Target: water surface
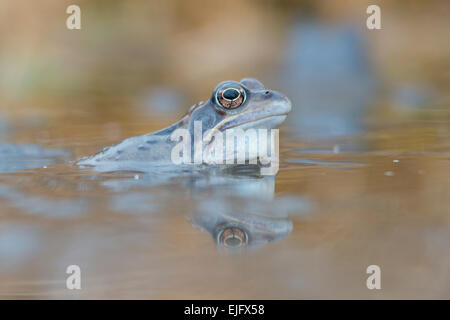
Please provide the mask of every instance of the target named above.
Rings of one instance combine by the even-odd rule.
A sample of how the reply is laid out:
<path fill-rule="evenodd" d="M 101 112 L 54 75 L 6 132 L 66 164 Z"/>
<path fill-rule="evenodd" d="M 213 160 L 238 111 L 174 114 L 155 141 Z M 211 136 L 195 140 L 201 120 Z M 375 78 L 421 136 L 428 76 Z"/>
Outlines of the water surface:
<path fill-rule="evenodd" d="M 46 128 L 29 130 L 22 134 L 41 146 L 25 156 L 18 151 L 29 150 L 31 146 L 10 148 L 1 157 L 0 192 L 0 298 L 331 298 L 450 298 L 450 257 L 447 250 L 450 240 L 450 162 L 448 122 L 424 120 L 404 121 L 394 126 L 375 125 L 362 135 L 314 140 L 301 140 L 288 124 L 281 128 L 281 166 L 277 177 L 262 177 L 247 170 L 219 174 L 210 172 L 169 177 L 158 173 L 122 172 L 97 173 L 74 165 L 73 160 L 122 138 L 160 128 L 166 118 L 145 122 L 123 122 L 112 125 L 117 135 L 104 135 L 112 124 L 75 121 L 68 128 L 55 126 L 47 138 L 38 140 Z M 82 291 L 65 289 L 66 267 L 72 264 L 80 265 L 82 272 Z M 367 290 L 366 285 L 366 267 L 374 263 L 382 268 L 382 290 Z"/>

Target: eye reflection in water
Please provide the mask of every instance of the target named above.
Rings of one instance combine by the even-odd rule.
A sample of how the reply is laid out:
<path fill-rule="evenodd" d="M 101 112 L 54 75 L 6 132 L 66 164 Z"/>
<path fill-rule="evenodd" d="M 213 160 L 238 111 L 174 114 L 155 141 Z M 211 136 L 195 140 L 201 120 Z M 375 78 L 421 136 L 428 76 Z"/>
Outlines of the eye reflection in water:
<path fill-rule="evenodd" d="M 246 231 L 236 226 L 227 226 L 218 229 L 216 238 L 218 247 L 233 248 L 242 248 L 248 246 L 248 236 Z"/>

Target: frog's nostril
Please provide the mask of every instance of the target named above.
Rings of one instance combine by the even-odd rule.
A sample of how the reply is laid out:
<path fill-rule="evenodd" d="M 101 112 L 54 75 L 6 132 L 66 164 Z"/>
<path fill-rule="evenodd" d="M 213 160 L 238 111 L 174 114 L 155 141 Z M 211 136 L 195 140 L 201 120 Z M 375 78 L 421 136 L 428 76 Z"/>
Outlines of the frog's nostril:
<path fill-rule="evenodd" d="M 268 90 L 264 92 L 264 97 L 267 99 L 272 97 L 273 96 L 271 91 L 269 90 Z"/>

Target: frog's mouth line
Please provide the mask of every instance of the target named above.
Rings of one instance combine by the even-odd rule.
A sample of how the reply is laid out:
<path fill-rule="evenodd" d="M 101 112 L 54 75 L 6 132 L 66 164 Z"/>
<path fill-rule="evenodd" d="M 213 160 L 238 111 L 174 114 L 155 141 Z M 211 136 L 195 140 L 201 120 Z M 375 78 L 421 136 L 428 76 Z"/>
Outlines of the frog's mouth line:
<path fill-rule="evenodd" d="M 235 124 L 229 126 L 225 125 L 225 126 L 219 129 L 219 131 L 223 132 L 223 131 L 234 128 L 244 126 L 251 123 L 263 122 L 265 120 L 272 118 L 280 118 L 279 123 L 280 124 L 286 119 L 287 115 L 287 113 L 285 113 L 281 114 L 271 115 L 259 118 L 246 121 Z"/>

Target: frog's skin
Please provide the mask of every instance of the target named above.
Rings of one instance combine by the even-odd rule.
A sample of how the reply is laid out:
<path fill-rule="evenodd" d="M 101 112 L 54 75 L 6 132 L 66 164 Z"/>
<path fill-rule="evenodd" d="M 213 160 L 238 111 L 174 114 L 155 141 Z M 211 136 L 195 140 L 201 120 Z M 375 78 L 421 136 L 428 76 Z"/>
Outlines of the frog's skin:
<path fill-rule="evenodd" d="M 203 132 L 210 130 L 223 132 L 228 129 L 238 127 L 244 129 L 253 128 L 257 129 L 261 128 L 270 129 L 277 128 L 285 119 L 291 108 L 291 103 L 287 97 L 276 91 L 266 89 L 264 85 L 256 79 L 246 78 L 239 82 L 231 81 L 226 81 L 219 84 L 208 101 L 198 103 L 192 106 L 184 117 L 173 125 L 156 132 L 129 138 L 116 145 L 104 148 L 94 156 L 79 160 L 78 165 L 96 166 L 100 171 L 123 170 L 142 170 L 143 166 L 164 165 L 172 165 L 171 152 L 174 146 L 180 142 L 171 140 L 171 134 L 177 129 L 187 129 L 194 137 L 194 121 L 201 121 Z M 245 99 L 241 105 L 232 109 L 223 107 L 215 96 L 219 89 L 222 92 L 228 88 L 236 88 L 242 91 Z M 193 144 L 195 139 L 191 139 Z"/>

